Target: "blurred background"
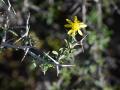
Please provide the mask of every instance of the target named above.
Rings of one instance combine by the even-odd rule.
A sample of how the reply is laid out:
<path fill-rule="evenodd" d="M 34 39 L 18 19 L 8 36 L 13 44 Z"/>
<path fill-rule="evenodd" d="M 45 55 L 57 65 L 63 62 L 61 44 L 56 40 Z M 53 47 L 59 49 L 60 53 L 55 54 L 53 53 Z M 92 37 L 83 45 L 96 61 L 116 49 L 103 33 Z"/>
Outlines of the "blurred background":
<path fill-rule="evenodd" d="M 35 65 L 32 61 L 28 55 L 22 63 L 21 59 L 25 53 L 21 50 L 15 50 L 11 48 L 5 48 L 5 51 L 0 50 L 0 90 L 120 90 L 120 60 L 119 62 L 120 56 L 120 16 L 120 0 L 9 0 L 16 13 L 16 15 L 12 12 L 7 13 L 10 19 L 10 25 L 11 30 L 14 30 L 18 32 L 21 30 L 25 31 L 25 25 L 27 16 L 30 11 L 30 33 L 29 33 L 32 38 L 34 42 L 34 47 L 40 50 L 48 52 L 48 51 L 57 50 L 64 45 L 64 40 L 67 35 L 67 31 L 64 27 L 66 17 L 71 20 L 73 16 L 78 16 L 79 20 L 87 24 L 88 26 L 84 31 L 89 35 L 85 39 L 83 43 L 84 48 L 84 52 L 79 52 L 75 57 L 74 63 L 76 67 L 67 68 L 63 68 L 58 76 L 55 74 L 57 73 L 55 69 L 49 69 L 44 76 L 44 74 L 39 66 L 35 66 Z M 4 21 L 4 15 L 7 11 L 8 4 L 7 0 L 4 0 L 5 4 L 0 0 L 0 30 Z M 2 36 L 0 31 L 0 38 Z"/>

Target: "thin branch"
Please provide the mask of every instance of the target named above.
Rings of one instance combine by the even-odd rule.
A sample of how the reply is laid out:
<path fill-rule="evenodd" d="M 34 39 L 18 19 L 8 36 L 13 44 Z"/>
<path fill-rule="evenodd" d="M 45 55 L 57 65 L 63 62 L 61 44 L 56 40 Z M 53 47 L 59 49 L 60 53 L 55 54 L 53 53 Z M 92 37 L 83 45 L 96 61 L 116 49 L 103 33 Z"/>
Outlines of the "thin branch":
<path fill-rule="evenodd" d="M 48 54 L 44 53 L 47 57 L 55 63 L 57 72 L 57 77 L 60 72 L 60 67 L 70 67 L 75 65 L 63 65 L 58 62 L 50 56 Z"/>
<path fill-rule="evenodd" d="M 97 22 L 98 28 L 99 31 L 97 32 L 99 32 L 102 26 L 102 7 L 101 2 L 103 1 L 99 0 L 96 0 L 97 13 L 97 16 L 99 16 L 99 18 L 97 18 Z"/>
<path fill-rule="evenodd" d="M 25 31 L 24 35 L 22 35 L 19 39 L 14 42 L 16 43 L 20 41 L 20 40 L 28 36 L 30 27 L 29 26 L 30 13 L 29 13 L 27 18 L 26 25 L 26 33 Z"/>
<path fill-rule="evenodd" d="M 6 41 L 7 35 L 7 31 L 6 31 L 8 27 L 9 29 L 9 19 L 7 15 L 6 19 L 6 23 L 4 25 L 4 33 L 3 31 L 4 35 L 2 39 L 2 43 L 4 43 Z M 9 5 L 8 4 L 8 9 L 7 9 L 10 13 L 11 8 L 11 4 L 10 4 L 9 0 L 7 0 Z M 1 1 L 4 3 L 5 3 L 3 0 Z M 1 48 L 3 48 L 2 46 Z"/>
<path fill-rule="evenodd" d="M 86 5 L 87 1 L 86 0 L 82 0 L 82 19 L 85 24 L 86 22 L 86 11 L 87 13 L 86 9 Z M 83 28 L 83 32 L 86 33 L 86 30 L 84 29 Z"/>
<path fill-rule="evenodd" d="M 41 57 L 38 57 L 42 55 L 38 54 L 38 56 L 36 53 L 31 50 L 32 49 L 37 50 L 33 48 L 35 47 L 29 46 L 19 46 L 6 43 L 2 43 L 1 46 L 4 47 L 11 48 L 24 50 L 25 48 L 29 48 L 30 50 L 29 49 L 28 54 L 36 60 L 39 60 L 41 63 L 43 61 Z"/>
<path fill-rule="evenodd" d="M 56 65 L 57 73 L 57 77 L 59 75 L 60 71 L 59 67 L 60 66 Z"/>
<path fill-rule="evenodd" d="M 86 21 L 86 0 L 82 0 L 82 19 L 85 24 Z"/>
<path fill-rule="evenodd" d="M 8 10 L 10 13 L 11 9 L 11 4 L 9 0 L 7 0 L 8 2 Z"/>
<path fill-rule="evenodd" d="M 58 62 L 46 53 L 44 53 L 45 55 L 57 65 L 60 63 Z"/>
<path fill-rule="evenodd" d="M 24 60 L 28 53 L 30 48 L 25 48 L 24 52 L 25 50 L 25 53 L 22 59 L 21 58 L 21 62 Z"/>

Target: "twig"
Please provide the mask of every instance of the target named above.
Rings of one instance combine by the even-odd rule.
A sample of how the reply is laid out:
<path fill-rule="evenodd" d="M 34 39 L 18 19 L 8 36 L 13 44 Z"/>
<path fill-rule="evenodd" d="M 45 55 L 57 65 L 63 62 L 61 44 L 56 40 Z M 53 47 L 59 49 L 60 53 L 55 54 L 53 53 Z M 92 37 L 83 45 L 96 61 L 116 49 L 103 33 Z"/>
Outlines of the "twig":
<path fill-rule="evenodd" d="M 58 62 L 50 56 L 48 54 L 44 53 L 47 57 L 55 63 L 57 71 L 57 77 L 60 72 L 60 67 L 70 67 L 75 65 L 63 65 Z"/>
<path fill-rule="evenodd" d="M 82 17 L 84 24 L 86 21 L 86 0 L 82 0 Z"/>
<path fill-rule="evenodd" d="M 30 27 L 29 26 L 30 13 L 29 12 L 28 17 L 26 23 L 26 30 L 25 34 L 20 37 L 19 39 L 14 42 L 15 43 L 19 42 L 20 40 L 28 36 Z"/>
<path fill-rule="evenodd" d="M 33 49 L 35 50 L 37 50 L 33 48 L 35 47 L 29 46 L 18 46 L 6 43 L 2 43 L 1 46 L 4 47 L 11 48 L 24 50 L 25 48 L 29 48 L 30 49 L 28 52 L 29 55 L 35 59 L 40 61 L 41 63 L 43 61 L 41 57 L 38 56 L 41 56 L 38 52 L 38 55 L 34 52 L 30 50 Z"/>
<path fill-rule="evenodd" d="M 98 20 L 97 18 L 98 31 L 99 32 L 102 26 L 102 11 L 101 0 L 96 0 L 97 13 L 97 16 L 99 16 Z"/>

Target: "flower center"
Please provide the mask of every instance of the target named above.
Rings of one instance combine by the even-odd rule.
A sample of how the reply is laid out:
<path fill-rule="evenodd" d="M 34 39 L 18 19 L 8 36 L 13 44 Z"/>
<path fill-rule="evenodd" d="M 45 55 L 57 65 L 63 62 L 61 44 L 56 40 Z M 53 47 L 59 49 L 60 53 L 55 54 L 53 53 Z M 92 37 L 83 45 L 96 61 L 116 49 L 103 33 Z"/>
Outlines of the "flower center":
<path fill-rule="evenodd" d="M 75 30 L 79 30 L 80 28 L 80 24 L 76 22 L 74 23 L 72 23 L 72 29 Z"/>

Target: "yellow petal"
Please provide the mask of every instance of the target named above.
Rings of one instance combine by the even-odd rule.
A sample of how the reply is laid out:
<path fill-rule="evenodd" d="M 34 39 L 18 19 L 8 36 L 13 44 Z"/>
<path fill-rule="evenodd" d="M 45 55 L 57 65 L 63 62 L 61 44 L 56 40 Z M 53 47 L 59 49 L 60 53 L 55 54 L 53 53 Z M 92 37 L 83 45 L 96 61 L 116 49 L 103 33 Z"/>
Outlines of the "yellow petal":
<path fill-rule="evenodd" d="M 69 35 L 73 37 L 75 37 L 76 33 L 74 30 L 69 30 L 68 32 L 68 36 Z"/>
<path fill-rule="evenodd" d="M 72 23 L 72 21 L 68 19 L 65 20 L 70 24 Z"/>
<path fill-rule="evenodd" d="M 71 27 L 71 24 L 65 24 L 64 27 L 69 28 Z"/>
<path fill-rule="evenodd" d="M 80 22 L 77 17 L 78 16 L 74 16 L 74 24 L 75 22 L 80 23 Z"/>
<path fill-rule="evenodd" d="M 74 22 L 77 22 L 78 21 L 77 16 L 74 16 Z"/>
<path fill-rule="evenodd" d="M 80 23 L 80 27 L 83 28 L 87 27 L 87 25 L 83 23 Z"/>
<path fill-rule="evenodd" d="M 73 30 L 69 30 L 68 33 L 68 35 L 71 35 L 73 32 Z"/>
<path fill-rule="evenodd" d="M 72 32 L 71 36 L 74 37 L 75 37 L 76 33 L 74 32 Z"/>
<path fill-rule="evenodd" d="M 78 33 L 82 36 L 83 36 L 83 32 L 82 34 L 81 30 L 78 30 Z"/>

